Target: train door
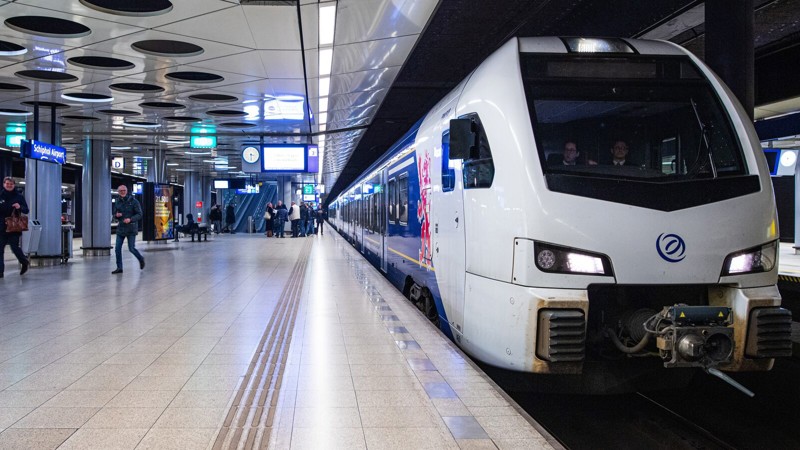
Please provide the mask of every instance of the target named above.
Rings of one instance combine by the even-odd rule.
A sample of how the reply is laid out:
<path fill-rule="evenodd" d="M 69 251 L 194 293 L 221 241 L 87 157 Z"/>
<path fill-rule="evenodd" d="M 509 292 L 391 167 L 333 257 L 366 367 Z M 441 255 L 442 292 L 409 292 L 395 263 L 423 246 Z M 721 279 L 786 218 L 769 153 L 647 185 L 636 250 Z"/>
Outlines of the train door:
<path fill-rule="evenodd" d="M 437 195 L 433 204 L 434 232 L 434 262 L 443 302 L 446 306 L 447 318 L 451 326 L 451 330 L 463 333 L 464 299 L 466 253 L 465 244 L 463 183 L 460 174 L 460 161 L 450 161 L 449 156 L 449 130 L 442 133 L 441 146 L 441 193 Z M 433 171 L 434 175 L 440 171 Z"/>
<path fill-rule="evenodd" d="M 376 193 L 378 201 L 376 209 L 378 237 L 380 243 L 381 261 L 380 266 L 382 271 L 386 273 L 388 269 L 387 264 L 388 255 L 387 254 L 387 244 L 386 237 L 388 233 L 387 230 L 387 209 L 384 205 L 388 204 L 386 184 L 387 186 L 387 172 L 385 168 L 379 175 L 380 185 L 380 192 Z"/>
<path fill-rule="evenodd" d="M 364 245 L 365 209 L 365 203 L 363 185 L 359 185 L 356 189 L 356 210 L 355 214 L 356 218 L 356 226 L 354 230 L 354 234 L 357 247 L 362 254 L 365 252 Z"/>

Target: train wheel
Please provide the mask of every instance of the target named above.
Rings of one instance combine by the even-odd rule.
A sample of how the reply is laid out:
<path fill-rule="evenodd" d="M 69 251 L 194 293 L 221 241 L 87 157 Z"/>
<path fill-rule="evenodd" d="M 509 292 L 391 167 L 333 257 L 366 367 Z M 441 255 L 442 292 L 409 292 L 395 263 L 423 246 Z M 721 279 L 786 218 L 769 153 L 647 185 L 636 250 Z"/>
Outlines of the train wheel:
<path fill-rule="evenodd" d="M 423 312 L 425 313 L 426 318 L 432 322 L 435 326 L 439 327 L 439 316 L 438 311 L 436 307 L 435 302 L 430 292 L 426 289 L 423 294 L 424 304 L 423 302 L 424 308 Z"/>

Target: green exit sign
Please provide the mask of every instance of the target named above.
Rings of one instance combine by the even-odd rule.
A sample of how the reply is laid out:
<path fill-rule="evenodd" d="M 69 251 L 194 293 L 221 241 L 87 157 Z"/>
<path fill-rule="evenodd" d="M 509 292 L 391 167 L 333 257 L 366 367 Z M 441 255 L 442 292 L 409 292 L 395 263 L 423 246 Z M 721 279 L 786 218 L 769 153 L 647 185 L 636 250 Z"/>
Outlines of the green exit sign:
<path fill-rule="evenodd" d="M 190 140 L 190 144 L 191 148 L 215 148 L 217 145 L 217 140 L 216 136 L 200 135 L 202 136 L 191 136 Z"/>
<path fill-rule="evenodd" d="M 306 195 L 311 195 L 315 194 L 315 189 L 314 191 L 315 186 L 313 185 L 304 185 L 303 188 L 303 194 Z"/>
<path fill-rule="evenodd" d="M 19 134 L 10 134 L 6 136 L 6 147 L 17 148 L 21 147 L 21 141 L 25 139 L 25 135 Z"/>

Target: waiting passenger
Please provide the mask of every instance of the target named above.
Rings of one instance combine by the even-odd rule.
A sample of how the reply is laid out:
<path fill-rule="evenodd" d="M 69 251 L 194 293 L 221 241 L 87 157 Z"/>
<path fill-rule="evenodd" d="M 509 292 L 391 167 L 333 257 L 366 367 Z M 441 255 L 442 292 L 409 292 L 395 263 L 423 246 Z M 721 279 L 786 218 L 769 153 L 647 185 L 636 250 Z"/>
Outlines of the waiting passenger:
<path fill-rule="evenodd" d="M 629 152 L 628 144 L 623 140 L 616 140 L 610 150 L 613 159 L 611 163 L 615 166 L 634 166 L 636 165 L 627 160 L 627 156 Z"/>
<path fill-rule="evenodd" d="M 226 224 L 227 229 L 229 230 L 231 234 L 235 234 L 235 223 L 236 221 L 234 205 L 233 203 L 229 203 L 226 208 L 226 212 L 225 216 Z"/>
<path fill-rule="evenodd" d="M 285 224 L 288 218 L 288 213 L 286 205 L 279 199 L 275 208 L 275 212 L 276 216 L 273 222 L 274 229 L 273 231 L 276 238 L 280 237 L 283 238 L 284 236 L 284 232 Z"/>
<path fill-rule="evenodd" d="M 296 203 L 292 202 L 290 207 L 288 211 L 288 218 L 291 222 L 292 238 L 297 238 L 299 233 L 300 219 L 300 210 Z"/>
<path fill-rule="evenodd" d="M 303 237 L 307 237 L 307 232 L 309 217 L 309 210 L 305 202 L 301 202 L 299 207 L 300 211 L 299 236 Z"/>
<path fill-rule="evenodd" d="M 182 233 L 191 235 L 192 242 L 194 242 L 195 233 L 197 234 L 198 242 L 200 241 L 199 226 L 194 220 L 193 214 L 189 213 L 186 217 L 186 223 L 180 230 Z"/>

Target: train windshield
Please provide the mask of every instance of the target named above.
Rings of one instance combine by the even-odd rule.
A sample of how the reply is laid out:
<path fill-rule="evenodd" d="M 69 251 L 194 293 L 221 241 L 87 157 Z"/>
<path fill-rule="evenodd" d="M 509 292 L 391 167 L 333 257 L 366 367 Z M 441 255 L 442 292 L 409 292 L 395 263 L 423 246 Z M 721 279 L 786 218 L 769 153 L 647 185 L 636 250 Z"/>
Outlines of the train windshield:
<path fill-rule="evenodd" d="M 541 160 L 546 174 L 561 174 L 583 178 L 599 178 L 621 180 L 637 180 L 658 183 L 729 177 L 746 174 L 741 146 L 734 136 L 730 122 L 713 90 L 688 57 L 663 56 L 659 57 L 638 56 L 612 57 L 521 54 L 522 72 L 528 103 Z"/>

